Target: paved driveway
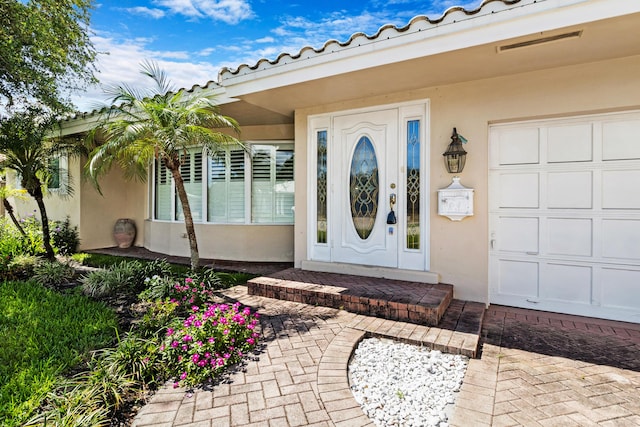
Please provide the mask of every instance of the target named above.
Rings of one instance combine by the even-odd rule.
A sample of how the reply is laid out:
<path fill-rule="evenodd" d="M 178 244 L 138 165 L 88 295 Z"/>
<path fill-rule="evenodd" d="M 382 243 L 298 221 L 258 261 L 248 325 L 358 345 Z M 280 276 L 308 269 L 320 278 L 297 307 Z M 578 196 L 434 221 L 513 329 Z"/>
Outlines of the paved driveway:
<path fill-rule="evenodd" d="M 640 425 L 640 325 L 629 325 L 497 307 L 492 307 L 487 313 L 483 334 L 485 341 L 480 359 L 471 360 L 450 424 L 463 426 L 550 425 Z M 442 331 L 348 313 L 344 311 L 247 295 L 245 287 L 237 287 L 225 293 L 228 297 L 259 309 L 262 314 L 263 349 L 259 355 L 210 390 L 198 390 L 191 394 L 182 389 L 162 388 L 142 410 L 133 422 L 135 426 L 321 426 L 350 426 L 371 425 L 348 390 L 347 365 L 351 350 L 369 330 L 400 336 L 417 336 L 424 340 L 438 340 L 438 333 L 446 335 L 452 331 Z"/>

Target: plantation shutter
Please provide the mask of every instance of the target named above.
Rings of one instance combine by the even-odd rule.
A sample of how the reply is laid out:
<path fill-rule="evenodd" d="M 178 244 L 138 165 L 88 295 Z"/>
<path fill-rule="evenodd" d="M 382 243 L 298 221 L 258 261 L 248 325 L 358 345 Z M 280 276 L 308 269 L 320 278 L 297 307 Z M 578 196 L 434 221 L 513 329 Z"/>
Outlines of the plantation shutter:
<path fill-rule="evenodd" d="M 156 184 L 155 195 L 155 219 L 162 220 L 172 220 L 171 209 L 171 200 L 172 196 L 171 185 L 171 178 L 170 173 L 163 161 L 157 160 L 155 163 L 155 180 Z"/>
<path fill-rule="evenodd" d="M 293 218 L 294 189 L 293 170 L 293 148 L 288 144 L 283 146 L 254 145 L 252 152 L 252 223 L 293 223 Z"/>
<path fill-rule="evenodd" d="M 203 170 L 202 163 L 202 151 L 197 152 L 193 151 L 180 156 L 181 163 L 180 170 L 188 200 L 194 222 L 202 222 L 202 174 Z M 184 220 L 183 210 L 176 191 L 176 220 Z"/>
<path fill-rule="evenodd" d="M 208 205 L 208 221 L 218 223 L 243 223 L 245 218 L 245 196 L 244 192 L 245 180 L 245 153 L 241 148 L 220 153 L 209 160 Z"/>

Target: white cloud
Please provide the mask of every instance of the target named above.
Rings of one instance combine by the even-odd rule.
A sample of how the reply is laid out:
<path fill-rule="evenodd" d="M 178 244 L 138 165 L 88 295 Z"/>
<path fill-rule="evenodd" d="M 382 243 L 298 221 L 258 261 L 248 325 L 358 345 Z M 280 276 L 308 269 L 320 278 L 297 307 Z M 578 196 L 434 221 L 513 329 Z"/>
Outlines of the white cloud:
<path fill-rule="evenodd" d="M 236 24 L 241 21 L 252 18 L 254 14 L 248 1 L 246 0 L 156 0 L 156 4 L 168 8 L 172 13 L 184 15 L 191 18 L 208 18 L 230 24 Z"/>
<path fill-rule="evenodd" d="M 140 73 L 140 65 L 145 60 L 154 60 L 166 73 L 176 88 L 190 88 L 195 84 L 203 85 L 212 80 L 217 80 L 217 73 L 223 65 L 215 65 L 210 63 L 191 60 L 179 61 L 190 57 L 187 52 L 154 51 L 147 48 L 148 39 L 118 40 L 108 34 L 98 34 L 92 38 L 94 45 L 99 52 L 109 52 L 108 56 L 104 54 L 99 55 L 96 65 L 100 73 L 96 73 L 101 84 L 89 87 L 85 92 L 72 95 L 72 99 L 80 111 L 90 111 L 105 106 L 109 100 L 103 88 L 124 85 L 140 90 L 150 86 L 151 81 Z"/>
<path fill-rule="evenodd" d="M 198 52 L 197 53 L 198 56 L 205 56 L 203 57 L 209 56 L 214 52 L 216 51 L 216 48 L 210 47 L 202 49 Z"/>
<path fill-rule="evenodd" d="M 255 40 L 257 44 L 258 43 L 272 43 L 276 40 L 272 37 L 268 36 L 261 38 Z"/>
<path fill-rule="evenodd" d="M 133 14 L 141 15 L 150 17 L 155 19 L 159 19 L 165 16 L 165 12 L 163 10 L 155 8 L 151 9 L 151 8 L 139 6 L 140 7 L 127 8 L 126 11 Z"/>

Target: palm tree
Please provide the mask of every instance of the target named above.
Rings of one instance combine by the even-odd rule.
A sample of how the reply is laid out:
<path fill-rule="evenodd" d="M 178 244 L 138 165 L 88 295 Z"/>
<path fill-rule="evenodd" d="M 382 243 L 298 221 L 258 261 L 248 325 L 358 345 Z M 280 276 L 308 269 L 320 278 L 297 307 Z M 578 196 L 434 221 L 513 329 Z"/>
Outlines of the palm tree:
<path fill-rule="evenodd" d="M 210 98 L 181 89 L 176 92 L 164 72 L 154 62 L 143 62 L 141 72 L 155 83 L 151 89 L 141 92 L 124 84 L 111 88 L 108 92 L 112 106 L 100 124 L 90 133 L 90 140 L 94 141 L 100 136 L 105 141 L 91 152 L 87 168 L 88 172 L 99 191 L 98 178 L 109 170 L 114 162 L 122 167 L 126 178 L 146 179 L 149 166 L 155 161 L 161 161 L 172 174 L 177 194 L 182 207 L 187 235 L 189 240 L 191 268 L 195 270 L 199 265 L 199 253 L 191 209 L 181 173 L 182 156 L 192 147 L 203 147 L 205 152 L 212 155 L 232 145 L 242 145 L 237 138 L 219 129 L 228 129 L 238 135 L 240 131 L 238 123 L 232 118 L 220 114 L 217 106 Z"/>
<path fill-rule="evenodd" d="M 0 169 L 10 169 L 16 172 L 19 177 L 21 186 L 35 201 L 39 209 L 43 236 L 43 242 L 47 258 L 53 260 L 55 255 L 51 242 L 48 217 L 44 200 L 49 185 L 60 171 L 54 166 L 54 160 L 62 156 L 74 157 L 82 155 L 85 151 L 82 145 L 70 139 L 52 138 L 52 134 L 57 125 L 57 118 L 52 114 L 35 107 L 31 107 L 0 120 L 0 152 L 3 156 L 0 162 Z"/>

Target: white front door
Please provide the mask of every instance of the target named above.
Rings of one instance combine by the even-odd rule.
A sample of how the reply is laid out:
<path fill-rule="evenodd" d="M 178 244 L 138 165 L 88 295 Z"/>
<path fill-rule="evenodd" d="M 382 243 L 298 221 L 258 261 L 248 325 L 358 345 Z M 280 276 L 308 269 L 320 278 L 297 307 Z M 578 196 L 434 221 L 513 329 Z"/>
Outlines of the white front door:
<path fill-rule="evenodd" d="M 398 219 L 397 203 L 392 207 L 395 213 L 391 214 L 391 202 L 398 199 L 398 187 L 399 181 L 397 140 L 398 136 L 398 109 L 393 109 L 364 113 L 339 116 L 334 117 L 335 148 L 332 152 L 332 162 L 336 166 L 335 173 L 329 180 L 331 191 L 335 201 L 331 207 L 333 244 L 330 260 L 337 262 L 390 267 L 398 267 L 398 224 L 388 224 L 390 214 Z"/>

